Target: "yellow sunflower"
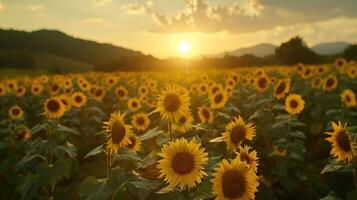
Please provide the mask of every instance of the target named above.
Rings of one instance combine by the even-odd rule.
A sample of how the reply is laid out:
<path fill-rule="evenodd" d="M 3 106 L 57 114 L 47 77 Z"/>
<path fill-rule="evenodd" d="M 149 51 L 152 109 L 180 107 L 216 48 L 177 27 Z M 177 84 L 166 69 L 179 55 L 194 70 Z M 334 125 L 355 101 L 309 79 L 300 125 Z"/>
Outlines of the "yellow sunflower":
<path fill-rule="evenodd" d="M 255 194 L 259 185 L 258 178 L 254 171 L 250 168 L 246 162 L 243 162 L 236 158 L 229 163 L 228 161 L 224 159 L 215 170 L 215 172 L 213 175 L 214 178 L 210 181 L 213 183 L 213 192 L 216 196 L 216 200 L 251 200 L 255 199 Z"/>
<path fill-rule="evenodd" d="M 193 120 L 192 114 L 190 113 L 186 114 L 185 114 L 179 117 L 178 121 L 173 124 L 173 130 L 176 131 L 183 133 L 186 133 L 191 127 Z"/>
<path fill-rule="evenodd" d="M 127 103 L 127 105 L 130 110 L 134 112 L 135 111 L 139 110 L 142 106 L 139 99 L 137 98 L 130 98 Z"/>
<path fill-rule="evenodd" d="M 326 91 L 331 91 L 337 88 L 338 82 L 338 78 L 337 80 L 336 76 L 334 76 L 330 75 L 330 76 L 325 79 L 327 80 L 324 80 L 323 89 Z"/>
<path fill-rule="evenodd" d="M 59 85 L 55 83 L 51 84 L 49 87 L 49 91 L 50 95 L 54 96 L 58 94 L 59 94 L 59 93 L 61 89 Z"/>
<path fill-rule="evenodd" d="M 32 85 L 31 90 L 32 94 L 36 96 L 40 95 L 42 93 L 43 89 L 42 85 L 40 84 L 36 84 L 36 83 Z"/>
<path fill-rule="evenodd" d="M 287 152 L 286 148 L 281 145 L 275 145 L 273 146 L 274 152 L 274 154 L 281 157 L 285 156 Z"/>
<path fill-rule="evenodd" d="M 173 121 L 177 121 L 180 116 L 184 114 L 189 112 L 190 100 L 188 93 L 185 89 L 175 85 L 170 85 L 165 87 L 165 88 L 157 98 L 157 107 L 156 109 L 160 114 L 163 119 L 165 119 Z"/>
<path fill-rule="evenodd" d="M 24 116 L 24 112 L 20 106 L 14 105 L 16 106 L 12 106 L 9 110 L 8 113 L 11 119 L 23 119 Z"/>
<path fill-rule="evenodd" d="M 76 92 L 71 95 L 71 102 L 72 106 L 76 108 L 80 108 L 85 105 L 87 101 L 87 97 L 84 93 L 80 92 Z"/>
<path fill-rule="evenodd" d="M 289 91 L 290 89 L 290 81 L 286 79 L 282 80 L 279 80 L 279 81 L 276 86 L 275 86 L 273 95 L 276 99 L 280 99 L 284 98 Z"/>
<path fill-rule="evenodd" d="M 58 97 L 52 97 L 48 99 L 47 99 L 45 103 L 44 104 L 45 115 L 46 115 L 48 119 L 57 119 L 59 118 L 65 113 L 66 109 L 65 105 L 62 102 Z"/>
<path fill-rule="evenodd" d="M 296 94 L 289 94 L 285 100 L 285 109 L 288 113 L 292 115 L 296 115 L 300 113 L 301 113 L 304 108 L 305 104 L 305 102 L 300 95 Z"/>
<path fill-rule="evenodd" d="M 149 127 L 150 123 L 150 120 L 147 113 L 145 113 L 141 112 L 136 114 L 132 117 L 132 121 L 131 122 L 134 127 L 138 130 L 144 131 L 145 130 Z"/>
<path fill-rule="evenodd" d="M 16 92 L 16 96 L 20 97 L 24 96 L 26 92 L 26 88 L 23 86 L 19 86 L 18 88 L 17 86 Z"/>
<path fill-rule="evenodd" d="M 2 96 L 6 94 L 6 89 L 5 85 L 1 84 L 0 85 L 0 96 Z"/>
<path fill-rule="evenodd" d="M 125 87 L 121 86 L 118 86 L 115 90 L 115 94 L 118 99 L 119 100 L 123 100 L 128 94 L 128 92 Z"/>
<path fill-rule="evenodd" d="M 111 153 L 116 153 L 119 151 L 118 150 L 131 144 L 130 138 L 132 135 L 132 126 L 127 124 L 125 124 L 124 120 L 125 114 L 121 114 L 120 112 L 115 112 L 111 114 L 109 121 L 103 122 L 103 129 L 104 127 L 108 138 L 107 145 L 108 148 Z"/>
<path fill-rule="evenodd" d="M 157 167 L 160 172 L 160 178 L 164 177 L 165 181 L 172 187 L 176 187 L 177 186 L 183 189 L 183 188 L 188 187 L 189 189 L 194 187 L 202 181 L 203 176 L 207 175 L 204 171 L 204 166 L 208 160 L 207 154 L 204 150 L 204 148 L 200 148 L 200 144 L 196 142 L 196 140 L 194 137 L 189 143 L 186 139 L 182 138 L 166 144 L 164 144 L 159 155 L 162 159 L 158 161 Z"/>
<path fill-rule="evenodd" d="M 72 106 L 70 100 L 70 99 L 67 95 L 63 94 L 64 95 L 59 95 L 58 97 L 61 102 L 62 102 L 65 107 L 66 111 L 70 110 Z"/>
<path fill-rule="evenodd" d="M 147 86 L 143 85 L 141 85 L 138 90 L 138 94 L 141 95 L 147 95 L 149 91 L 149 88 Z"/>
<path fill-rule="evenodd" d="M 256 80 L 255 81 L 255 85 L 256 89 L 260 92 L 264 92 L 265 91 L 269 88 L 270 80 L 265 74 L 263 75 L 258 76 Z"/>
<path fill-rule="evenodd" d="M 238 150 L 236 153 L 238 158 L 242 161 L 246 162 L 249 166 L 255 172 L 257 172 L 257 168 L 259 164 L 259 159 L 257 155 L 257 151 L 252 149 L 252 148 L 247 145 L 243 145 L 245 146 L 240 146 L 239 145 Z"/>
<path fill-rule="evenodd" d="M 205 106 L 202 106 L 198 108 L 198 116 L 202 124 L 206 123 L 210 124 L 212 123 L 214 118 L 213 113 L 209 108 Z"/>
<path fill-rule="evenodd" d="M 245 123 L 242 117 L 238 116 L 226 126 L 226 131 L 222 134 L 226 143 L 228 149 L 234 151 L 245 139 L 251 141 L 255 135 L 256 131 L 255 126 L 252 122 Z"/>
<path fill-rule="evenodd" d="M 223 108 L 228 100 L 228 95 L 222 90 L 223 91 L 218 91 L 212 95 L 211 94 L 210 100 L 212 110 L 213 109 L 218 109 Z"/>
<path fill-rule="evenodd" d="M 201 83 L 198 88 L 199 94 L 200 95 L 202 96 L 203 95 L 207 94 L 208 90 L 208 85 L 205 83 Z"/>
<path fill-rule="evenodd" d="M 132 151 L 136 153 L 140 151 L 141 147 L 141 141 L 138 137 L 134 136 L 130 136 L 129 138 L 130 142 L 131 143 L 127 145 L 127 148 Z"/>
<path fill-rule="evenodd" d="M 342 103 L 343 102 L 346 106 L 347 107 L 352 107 L 356 106 L 356 98 L 355 94 L 352 90 L 348 89 L 344 89 L 340 96 L 341 96 Z"/>
<path fill-rule="evenodd" d="M 335 122 L 332 122 L 332 126 L 333 130 L 332 132 L 326 132 L 324 133 L 329 135 L 331 136 L 325 139 L 332 144 L 332 150 L 331 148 L 330 154 L 335 157 L 340 161 L 345 161 L 349 162 L 353 159 L 353 154 L 351 142 L 351 136 L 348 129 L 347 128 L 347 124 L 343 124 L 339 121 L 337 125 Z"/>
<path fill-rule="evenodd" d="M 24 140 L 26 141 L 30 139 L 32 135 L 28 127 L 26 126 L 20 126 L 18 130 L 16 131 L 17 135 L 16 133 L 16 139 L 19 140 Z"/>
<path fill-rule="evenodd" d="M 321 88 L 323 81 L 321 77 L 314 77 L 316 78 L 312 79 L 311 83 L 311 87 L 314 89 L 318 89 Z"/>
<path fill-rule="evenodd" d="M 97 87 L 93 93 L 92 97 L 99 102 L 101 102 L 103 99 L 105 95 L 106 94 L 104 89 L 100 87 L 98 87 L 98 89 Z"/>

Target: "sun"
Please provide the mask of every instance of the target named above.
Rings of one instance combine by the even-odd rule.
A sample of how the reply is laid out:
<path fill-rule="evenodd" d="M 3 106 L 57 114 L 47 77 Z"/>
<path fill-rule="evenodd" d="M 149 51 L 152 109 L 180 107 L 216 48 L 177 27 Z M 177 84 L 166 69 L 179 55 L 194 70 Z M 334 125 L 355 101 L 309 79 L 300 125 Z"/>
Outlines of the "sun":
<path fill-rule="evenodd" d="M 187 41 L 181 41 L 179 44 L 178 49 L 181 54 L 186 55 L 190 53 L 192 47 L 190 43 Z"/>

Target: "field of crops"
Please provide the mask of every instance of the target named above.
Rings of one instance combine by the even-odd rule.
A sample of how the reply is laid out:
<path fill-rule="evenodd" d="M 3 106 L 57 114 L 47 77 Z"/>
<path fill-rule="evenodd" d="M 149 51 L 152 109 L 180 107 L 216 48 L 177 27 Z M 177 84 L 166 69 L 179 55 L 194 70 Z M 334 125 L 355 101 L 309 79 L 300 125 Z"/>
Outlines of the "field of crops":
<path fill-rule="evenodd" d="M 339 58 L 334 64 L 314 66 L 300 65 L 289 67 L 242 68 L 234 70 L 220 70 L 168 72 L 91 72 L 78 74 L 22 76 L 0 80 L 0 186 L 1 190 L 0 199 L 89 199 L 152 200 L 171 199 L 175 200 L 204 199 L 233 200 L 266 199 L 357 199 L 357 140 L 355 136 L 357 125 L 356 93 L 357 89 L 357 64 Z"/>

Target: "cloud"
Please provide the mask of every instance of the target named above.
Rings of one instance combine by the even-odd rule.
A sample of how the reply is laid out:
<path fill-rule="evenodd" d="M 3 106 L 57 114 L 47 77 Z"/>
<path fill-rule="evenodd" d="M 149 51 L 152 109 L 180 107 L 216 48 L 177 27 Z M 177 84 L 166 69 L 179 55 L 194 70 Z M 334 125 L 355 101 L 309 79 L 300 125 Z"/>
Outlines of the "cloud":
<path fill-rule="evenodd" d="M 80 21 L 83 22 L 81 23 L 92 25 L 101 25 L 105 27 L 112 27 L 112 25 L 102 18 L 87 18 Z"/>
<path fill-rule="evenodd" d="M 30 5 L 26 8 L 29 10 L 33 12 L 39 11 L 43 9 L 45 7 L 43 5 L 37 4 L 32 4 L 34 5 Z"/>
<path fill-rule="evenodd" d="M 92 0 L 92 5 L 97 6 L 103 6 L 104 5 L 112 2 L 112 0 Z"/>
<path fill-rule="evenodd" d="M 153 14 L 154 19 L 158 22 L 158 26 L 151 29 L 154 32 L 169 32 L 173 33 L 188 32 L 214 32 L 227 31 L 233 34 L 239 34 L 259 31 L 279 27 L 294 25 L 306 24 L 323 21 L 340 17 L 357 18 L 357 0 L 324 0 L 322 4 L 321 1 L 302 0 L 298 1 L 270 0 L 238 0 L 228 5 L 213 5 L 207 0 L 186 0 L 186 6 L 173 16 L 166 15 L 156 11 Z"/>
<path fill-rule="evenodd" d="M 126 14 L 133 15 L 140 15 L 145 14 L 146 10 L 146 7 L 142 5 L 138 4 L 134 4 L 128 3 L 130 4 L 126 4 L 122 5 L 121 10 L 125 12 Z"/>

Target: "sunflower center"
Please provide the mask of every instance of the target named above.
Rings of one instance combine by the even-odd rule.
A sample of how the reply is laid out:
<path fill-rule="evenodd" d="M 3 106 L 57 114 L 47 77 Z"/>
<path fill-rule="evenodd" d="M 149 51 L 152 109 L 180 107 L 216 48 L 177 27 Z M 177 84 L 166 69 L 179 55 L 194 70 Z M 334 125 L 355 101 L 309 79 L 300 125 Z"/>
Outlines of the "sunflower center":
<path fill-rule="evenodd" d="M 125 94 L 124 90 L 118 90 L 117 92 L 118 96 L 122 97 L 126 95 Z"/>
<path fill-rule="evenodd" d="M 332 87 L 334 83 L 334 80 L 331 78 L 329 78 L 326 83 L 327 88 L 328 87 Z"/>
<path fill-rule="evenodd" d="M 185 116 L 181 116 L 179 120 L 180 125 L 181 124 L 185 124 L 186 122 L 186 117 Z"/>
<path fill-rule="evenodd" d="M 138 106 L 138 104 L 135 100 L 133 103 L 132 101 L 132 107 L 134 107 L 134 108 Z"/>
<path fill-rule="evenodd" d="M 298 106 L 298 102 L 295 100 L 291 100 L 290 102 L 290 106 L 293 108 L 297 108 Z"/>
<path fill-rule="evenodd" d="M 12 114 L 16 116 L 19 114 L 20 114 L 20 110 L 16 108 L 12 110 Z"/>
<path fill-rule="evenodd" d="M 218 87 L 214 87 L 212 90 L 213 95 L 214 94 L 219 91 L 219 88 Z"/>
<path fill-rule="evenodd" d="M 202 115 L 207 119 L 209 119 L 211 115 L 210 116 L 210 112 L 206 109 L 203 109 L 202 111 Z"/>
<path fill-rule="evenodd" d="M 165 109 L 169 112 L 175 112 L 180 108 L 181 102 L 178 95 L 174 94 L 169 94 L 165 97 L 164 102 Z"/>
<path fill-rule="evenodd" d="M 60 108 L 60 103 L 57 101 L 52 99 L 47 103 L 47 107 L 49 111 L 54 112 L 58 111 Z"/>
<path fill-rule="evenodd" d="M 194 168 L 195 163 L 194 160 L 193 156 L 189 153 L 185 152 L 180 152 L 175 155 L 172 161 L 172 167 L 177 174 L 184 175 L 190 173 Z"/>
<path fill-rule="evenodd" d="M 284 83 L 286 82 L 281 82 L 278 86 L 276 90 L 276 93 L 279 94 L 283 93 L 285 89 L 286 84 Z"/>
<path fill-rule="evenodd" d="M 265 78 L 261 78 L 260 80 L 259 78 L 258 84 L 260 88 L 265 88 L 267 84 L 267 80 Z"/>
<path fill-rule="evenodd" d="M 248 163 L 246 164 L 250 164 L 251 163 L 251 159 L 247 153 L 240 153 L 240 157 L 241 161 L 244 161 Z"/>
<path fill-rule="evenodd" d="M 351 98 L 349 95 L 346 95 L 346 102 L 349 102 L 347 103 L 351 102 L 352 99 Z"/>
<path fill-rule="evenodd" d="M 122 141 L 126 134 L 126 129 L 124 125 L 119 121 L 115 121 L 112 126 L 112 135 L 111 133 L 113 143 L 118 144 Z"/>
<path fill-rule="evenodd" d="M 235 127 L 234 127 L 231 132 L 230 136 L 232 143 L 237 144 L 239 143 L 245 138 L 246 134 L 246 130 L 244 126 L 240 125 Z"/>
<path fill-rule="evenodd" d="M 340 148 L 347 152 L 351 151 L 350 141 L 349 138 L 345 132 L 345 131 L 342 130 L 338 132 L 336 140 Z"/>
<path fill-rule="evenodd" d="M 143 117 L 138 117 L 136 120 L 137 124 L 140 125 L 144 125 L 145 123 L 145 121 Z"/>
<path fill-rule="evenodd" d="M 101 96 L 103 93 L 104 92 L 100 89 L 99 88 L 96 92 L 96 96 Z"/>
<path fill-rule="evenodd" d="M 215 103 L 220 103 L 223 99 L 223 95 L 220 93 L 218 93 L 214 98 Z"/>
<path fill-rule="evenodd" d="M 51 91 L 57 91 L 58 89 L 58 85 L 56 84 L 54 85 L 53 85 L 51 89 L 53 90 Z"/>
<path fill-rule="evenodd" d="M 76 96 L 75 99 L 76 102 L 79 103 L 82 101 L 82 97 L 80 96 Z"/>
<path fill-rule="evenodd" d="M 247 183 L 247 181 L 243 173 L 237 170 L 232 169 L 230 170 L 225 171 L 222 177 L 222 183 L 223 193 L 226 198 L 233 199 L 237 199 L 242 197 L 246 191 Z"/>

